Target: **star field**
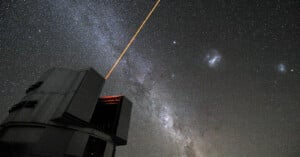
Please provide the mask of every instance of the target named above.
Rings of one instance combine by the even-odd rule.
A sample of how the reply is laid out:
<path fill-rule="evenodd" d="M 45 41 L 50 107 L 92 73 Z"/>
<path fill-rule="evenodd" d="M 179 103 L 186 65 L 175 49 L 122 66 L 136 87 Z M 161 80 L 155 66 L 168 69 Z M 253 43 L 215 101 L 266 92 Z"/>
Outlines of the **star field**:
<path fill-rule="evenodd" d="M 300 75 L 299 30 L 297 2 L 293 0 L 285 1 L 263 1 L 255 0 L 250 2 L 238 1 L 202 1 L 162 0 L 160 4 L 105 85 L 102 95 L 123 94 L 133 102 L 133 109 L 128 142 L 126 146 L 117 148 L 116 157 L 233 157 L 248 156 L 263 157 L 300 156 L 300 125 Z M 28 86 L 37 80 L 40 75 L 51 67 L 63 67 L 77 69 L 92 67 L 104 76 L 115 61 L 155 2 L 151 1 L 83 0 L 48 0 L 44 1 L 34 0 L 4 0 L 0 4 L 0 120 L 4 118 L 10 106 L 19 101 Z"/>

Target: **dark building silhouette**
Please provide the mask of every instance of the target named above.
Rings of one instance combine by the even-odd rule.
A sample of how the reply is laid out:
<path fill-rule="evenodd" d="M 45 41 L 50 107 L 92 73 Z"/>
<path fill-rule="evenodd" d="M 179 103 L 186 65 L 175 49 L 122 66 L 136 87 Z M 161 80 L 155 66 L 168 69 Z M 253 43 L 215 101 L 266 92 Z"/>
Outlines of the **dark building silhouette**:
<path fill-rule="evenodd" d="M 105 82 L 104 78 L 92 69 L 76 71 L 67 69 L 55 68 L 44 73 L 38 81 L 26 90 L 26 94 L 21 101 L 10 109 L 8 117 L 0 124 L 0 156 L 3 157 L 113 157 L 114 155 L 116 146 L 126 145 L 132 105 L 130 101 L 124 96 L 111 96 L 99 97 L 103 86 Z"/>

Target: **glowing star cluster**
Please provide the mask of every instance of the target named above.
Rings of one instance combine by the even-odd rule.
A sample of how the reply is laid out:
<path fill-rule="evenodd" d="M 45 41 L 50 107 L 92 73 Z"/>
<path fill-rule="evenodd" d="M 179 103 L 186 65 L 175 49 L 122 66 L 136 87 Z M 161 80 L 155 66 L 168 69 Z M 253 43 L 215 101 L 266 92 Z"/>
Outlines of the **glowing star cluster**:
<path fill-rule="evenodd" d="M 277 71 L 281 73 L 286 73 L 287 71 L 286 65 L 282 63 L 281 63 L 277 65 Z"/>
<path fill-rule="evenodd" d="M 164 127 L 165 128 L 172 128 L 173 126 L 173 122 L 174 124 L 173 119 L 174 118 L 170 115 L 170 111 L 168 107 L 164 106 L 161 112 L 159 118 L 160 116 L 160 120 L 162 124 Z"/>
<path fill-rule="evenodd" d="M 221 54 L 215 49 L 213 49 L 209 51 L 206 55 L 204 59 L 204 60 L 208 65 L 209 67 L 213 68 L 217 66 L 221 62 L 222 58 Z"/>
<path fill-rule="evenodd" d="M 173 142 L 174 142 L 179 146 L 176 150 L 175 156 L 186 157 L 198 157 L 203 156 L 203 152 L 202 152 L 200 143 L 203 142 L 200 137 L 200 136 L 197 131 L 195 132 L 192 130 L 185 128 L 185 125 L 180 124 L 179 119 L 176 114 L 174 110 L 174 104 L 170 104 L 164 101 L 162 101 L 162 98 L 168 98 L 170 95 L 159 92 L 162 89 L 169 89 L 168 86 L 165 86 L 161 84 L 156 86 L 149 92 L 150 94 L 149 96 L 151 101 L 151 105 L 150 105 L 153 109 L 153 121 L 158 122 L 158 123 L 161 127 L 163 132 L 169 137 L 171 137 Z"/>

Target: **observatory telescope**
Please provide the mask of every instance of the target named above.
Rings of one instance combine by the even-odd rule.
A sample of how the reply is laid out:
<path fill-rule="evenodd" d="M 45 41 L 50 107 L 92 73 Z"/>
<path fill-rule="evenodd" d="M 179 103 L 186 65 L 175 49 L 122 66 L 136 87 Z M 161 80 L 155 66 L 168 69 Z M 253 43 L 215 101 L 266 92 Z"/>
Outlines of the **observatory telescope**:
<path fill-rule="evenodd" d="M 26 94 L 21 101 L 10 108 L 8 116 L 0 124 L 0 156 L 3 157 L 115 157 L 115 146 L 126 145 L 127 141 L 131 112 L 132 104 L 125 96 L 106 96 L 100 97 L 101 91 L 106 80 L 92 68 L 77 71 L 68 69 L 58 68 L 53 68 L 44 73 L 36 83 L 31 86 L 26 90 Z"/>

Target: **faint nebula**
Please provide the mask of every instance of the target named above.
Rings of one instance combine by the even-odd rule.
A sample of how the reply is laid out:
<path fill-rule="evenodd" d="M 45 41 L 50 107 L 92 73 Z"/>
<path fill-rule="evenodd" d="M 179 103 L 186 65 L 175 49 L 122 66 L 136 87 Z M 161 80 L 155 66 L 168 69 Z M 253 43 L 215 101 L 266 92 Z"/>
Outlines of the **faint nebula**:
<path fill-rule="evenodd" d="M 171 75 L 172 80 L 173 79 L 175 78 L 175 74 L 173 72 Z"/>
<path fill-rule="evenodd" d="M 209 67 L 213 68 L 217 66 L 221 61 L 222 57 L 220 53 L 215 49 L 210 49 L 212 50 L 209 50 L 204 59 L 204 60 L 208 65 Z"/>
<path fill-rule="evenodd" d="M 286 65 L 282 63 L 281 63 L 277 65 L 277 71 L 281 73 L 286 73 L 287 71 Z"/>

